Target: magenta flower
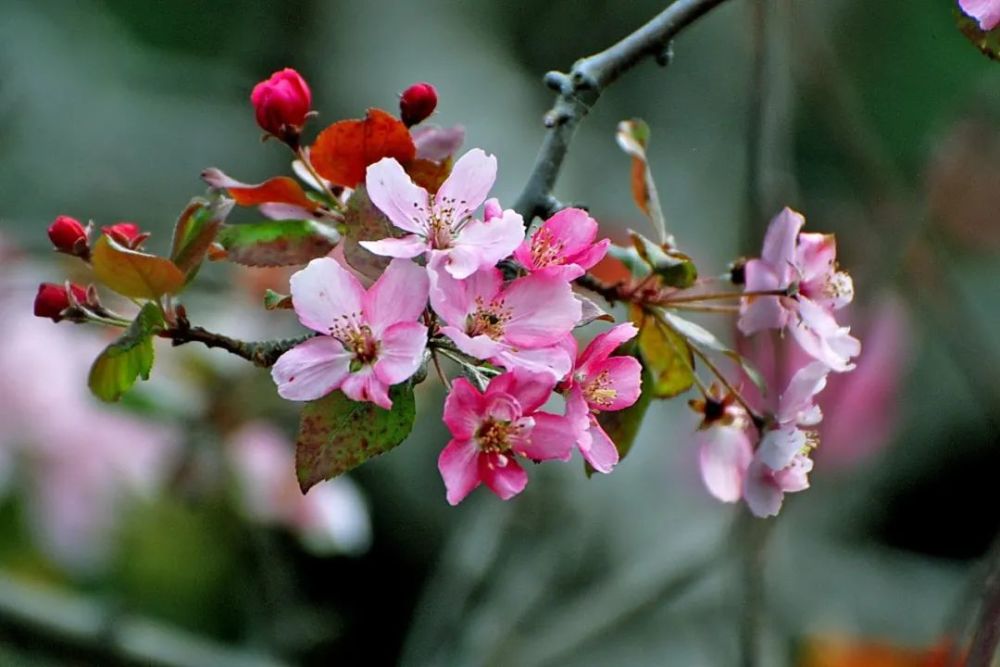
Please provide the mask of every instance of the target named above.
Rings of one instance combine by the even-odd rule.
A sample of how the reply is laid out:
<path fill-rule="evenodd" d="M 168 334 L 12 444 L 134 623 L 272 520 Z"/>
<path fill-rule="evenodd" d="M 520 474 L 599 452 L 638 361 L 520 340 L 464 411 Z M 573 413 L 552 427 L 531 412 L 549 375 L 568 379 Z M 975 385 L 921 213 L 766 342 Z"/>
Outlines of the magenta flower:
<path fill-rule="evenodd" d="M 982 31 L 992 31 L 1000 22 L 1000 1 L 996 0 L 959 0 L 959 5 L 964 13 L 977 20 Z"/>
<path fill-rule="evenodd" d="M 814 464 L 807 454 L 801 452 L 796 454 L 788 465 L 777 471 L 769 467 L 756 454 L 748 469 L 745 484 L 744 499 L 752 513 L 759 517 L 775 516 L 780 511 L 785 493 L 803 491 L 809 487 L 808 475 Z"/>
<path fill-rule="evenodd" d="M 518 367 L 529 371 L 550 373 L 557 380 L 562 379 L 572 366 L 572 357 L 561 343 L 579 321 L 582 313 L 581 303 L 575 298 L 568 282 L 548 276 L 531 275 L 517 279 L 505 286 L 500 270 L 494 268 L 478 271 L 464 280 L 458 280 L 439 267 L 445 258 L 432 259 L 429 269 L 431 306 L 446 324 L 440 329 L 464 353 L 511 370 Z"/>
<path fill-rule="evenodd" d="M 566 418 L 538 411 L 552 393 L 555 382 L 549 374 L 537 374 L 516 370 L 493 378 L 483 394 L 465 378 L 459 378 L 454 384 L 444 406 L 443 419 L 453 436 L 438 458 L 438 467 L 447 490 L 447 501 L 455 506 L 483 482 L 500 498 L 506 500 L 521 492 L 527 484 L 527 474 L 516 460 L 515 455 L 536 461 L 549 460 L 570 460 L 573 441 L 572 430 Z"/>
<path fill-rule="evenodd" d="M 642 370 L 638 361 L 632 356 L 611 356 L 612 352 L 621 344 L 633 338 L 639 332 L 633 324 L 625 322 L 595 337 L 579 356 L 563 387 L 567 395 L 566 415 L 577 433 L 577 445 L 586 461 L 596 470 L 602 473 L 609 473 L 619 461 L 618 448 L 596 420 L 596 413 L 604 411 L 617 411 L 631 406 L 639 398 Z M 566 340 L 573 357 L 576 356 L 576 341 L 569 335 Z"/>
<path fill-rule="evenodd" d="M 567 280 L 574 280 L 598 263 L 606 253 L 611 240 L 607 239 L 595 242 L 598 231 L 597 222 L 581 209 L 567 208 L 558 212 L 543 223 L 529 239 L 525 239 L 514 252 L 514 258 L 530 272 L 555 276 Z"/>
<path fill-rule="evenodd" d="M 434 196 L 414 183 L 395 159 L 385 158 L 367 168 L 366 186 L 370 199 L 396 227 L 409 233 L 403 237 L 361 242 L 362 246 L 375 254 L 399 258 L 411 258 L 426 254 L 446 257 L 444 268 L 456 279 L 464 279 L 479 269 L 491 268 L 514 251 L 524 238 L 524 222 L 520 215 L 509 208 L 493 219 L 477 220 L 471 215 L 484 201 L 496 178 L 496 158 L 479 149 L 472 149 L 458 160 L 449 176 Z"/>
<path fill-rule="evenodd" d="M 255 116 L 258 124 L 264 131 L 285 141 L 297 142 L 298 135 L 308 116 L 312 102 L 310 88 L 298 72 L 290 68 L 286 68 L 271 75 L 269 79 L 257 83 L 251 92 L 251 101 L 255 111 Z"/>
<path fill-rule="evenodd" d="M 789 465 L 798 452 L 815 447 L 816 433 L 805 429 L 818 425 L 822 418 L 821 409 L 814 403 L 814 397 L 825 387 L 829 370 L 823 362 L 813 362 L 801 368 L 793 375 L 785 392 L 780 396 L 778 409 L 775 416 L 776 424 L 763 435 L 757 454 L 757 458 L 772 469 L 778 471 Z"/>
<path fill-rule="evenodd" d="M 834 371 L 843 372 L 854 368 L 849 360 L 860 352 L 860 342 L 849 334 L 851 328 L 840 326 L 833 317 L 833 312 L 853 300 L 853 285 L 849 274 L 836 270 L 836 244 L 832 235 L 798 233 L 805 222 L 802 215 L 786 207 L 771 221 L 766 234 L 761 258 L 748 261 L 745 268 L 747 292 L 783 290 L 787 295 L 747 296 L 742 301 L 739 329 L 747 335 L 766 329 L 788 329 L 805 352 L 814 358 L 825 363 Z"/>
<path fill-rule="evenodd" d="M 291 277 L 291 290 L 295 311 L 303 325 L 321 334 L 297 346 L 280 357 L 271 372 L 280 395 L 288 400 L 305 401 L 318 399 L 339 388 L 355 401 L 369 401 L 390 410 L 392 403 L 388 395 L 389 386 L 408 380 L 421 365 L 427 340 L 427 327 L 417 321 L 427 305 L 428 280 L 426 271 L 409 261 L 394 260 L 367 292 L 355 277 L 331 258 L 318 258 Z"/>

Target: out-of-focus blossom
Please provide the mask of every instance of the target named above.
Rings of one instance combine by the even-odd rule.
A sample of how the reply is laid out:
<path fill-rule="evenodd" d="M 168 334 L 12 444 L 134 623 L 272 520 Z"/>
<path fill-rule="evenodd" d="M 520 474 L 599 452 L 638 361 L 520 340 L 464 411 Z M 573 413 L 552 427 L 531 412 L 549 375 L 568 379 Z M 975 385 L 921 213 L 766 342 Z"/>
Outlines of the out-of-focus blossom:
<path fill-rule="evenodd" d="M 506 500 L 521 492 L 527 484 L 527 474 L 516 460 L 515 455 L 536 461 L 570 459 L 574 439 L 574 431 L 567 418 L 538 411 L 552 393 L 555 382 L 549 374 L 536 374 L 518 370 L 492 378 L 485 392 L 481 392 L 465 378 L 459 378 L 454 384 L 445 402 L 443 418 L 453 437 L 439 456 L 438 467 L 446 486 L 448 503 L 456 505 L 483 482 L 499 497 Z"/>
<path fill-rule="evenodd" d="M 431 261 L 438 256 L 444 257 L 443 268 L 457 279 L 465 279 L 477 270 L 491 268 L 514 251 L 524 238 L 524 220 L 514 210 L 506 210 L 498 217 L 488 220 L 477 220 L 472 215 L 484 201 L 496 178 L 497 166 L 496 157 L 474 148 L 459 159 L 448 177 L 433 197 L 425 189 L 415 184 L 394 158 L 384 158 L 367 168 L 366 187 L 371 201 L 387 216 L 394 226 L 408 233 L 403 237 L 361 242 L 362 246 L 375 254 L 399 258 L 411 258 L 428 254 Z"/>
<path fill-rule="evenodd" d="M 639 398 L 642 368 L 633 356 L 611 356 L 612 352 L 621 344 L 633 338 L 639 332 L 633 324 L 626 322 L 596 336 L 576 359 L 576 342 L 570 335 L 566 340 L 575 363 L 569 373 L 563 389 L 567 394 L 566 416 L 572 422 L 577 433 L 577 444 L 585 460 L 598 472 L 610 473 L 619 460 L 618 448 L 598 422 L 595 414 L 599 412 L 620 410 L 631 406 Z"/>
<path fill-rule="evenodd" d="M 992 31 L 1000 22 L 1000 0 L 957 0 L 962 11 L 976 20 L 983 31 Z"/>
<path fill-rule="evenodd" d="M 688 403 L 701 417 L 701 423 L 695 434 L 695 443 L 698 448 L 700 473 L 707 490 L 720 501 L 730 503 L 739 501 L 743 496 L 747 471 L 753 456 L 753 446 L 748 430 L 751 421 L 744 408 L 735 400 L 733 395 L 724 393 L 718 386 L 713 385 L 703 399 L 695 399 Z"/>
<path fill-rule="evenodd" d="M 271 372 L 280 395 L 288 400 L 305 401 L 318 399 L 339 388 L 352 400 L 372 402 L 386 409 L 391 409 L 392 403 L 388 393 L 389 387 L 408 379 L 421 365 L 427 340 L 427 327 L 417 321 L 427 305 L 428 279 L 426 271 L 407 260 L 394 260 L 367 292 L 355 277 L 333 259 L 325 257 L 314 260 L 290 280 L 295 311 L 303 325 L 321 334 L 300 344 L 280 357 Z"/>
<path fill-rule="evenodd" d="M 572 358 L 562 343 L 580 319 L 582 308 L 568 282 L 547 276 L 531 275 L 519 278 L 505 285 L 500 270 L 493 268 L 479 271 L 464 280 L 457 280 L 439 267 L 443 258 L 432 260 L 429 270 L 431 281 L 430 299 L 433 308 L 446 324 L 440 331 L 453 341 L 460 350 L 478 359 L 488 360 L 507 369 L 520 368 L 532 371 L 549 373 L 557 380 L 562 379 L 572 366 Z"/>
<path fill-rule="evenodd" d="M 819 407 L 815 402 L 815 397 L 826 385 L 829 369 L 820 362 L 812 362 L 800 368 L 792 377 L 786 389 L 779 398 L 778 407 L 775 417 L 776 423 L 766 431 L 759 446 L 758 456 L 761 461 L 776 471 L 787 466 L 796 454 L 808 445 L 811 432 L 806 430 L 819 424 L 823 416 Z"/>
<path fill-rule="evenodd" d="M 555 276 L 567 280 L 574 280 L 598 263 L 605 255 L 610 244 L 609 238 L 597 241 L 598 223 L 584 211 L 576 208 L 567 208 L 558 212 L 547 220 L 514 251 L 514 258 L 530 272 Z"/>
<path fill-rule="evenodd" d="M 292 68 L 286 68 L 272 74 L 270 78 L 255 85 L 251 94 L 251 102 L 254 108 L 257 123 L 265 132 L 291 144 L 297 145 L 298 137 L 310 111 L 312 103 L 311 90 L 300 74 Z"/>
<path fill-rule="evenodd" d="M 814 463 L 805 452 L 797 452 L 788 465 L 776 471 L 760 460 L 758 449 L 748 468 L 744 491 L 744 499 L 752 513 L 759 517 L 776 516 L 781 508 L 785 493 L 799 492 L 809 487 L 808 475 L 812 469 Z"/>
<path fill-rule="evenodd" d="M 303 496 L 296 479 L 292 444 L 276 429 L 266 422 L 253 422 L 244 425 L 227 439 L 226 454 L 234 474 L 240 507 L 248 518 L 266 525 L 283 526 L 296 534 L 306 548 L 318 554 L 346 553 L 361 554 L 371 545 L 372 531 L 366 503 L 360 491 L 348 477 L 340 477 L 314 486 Z"/>
<path fill-rule="evenodd" d="M 416 150 L 415 158 L 436 161 L 443 161 L 455 154 L 459 149 L 464 141 L 465 131 L 462 126 L 456 126 L 444 128 L 425 125 L 410 131 Z"/>
<path fill-rule="evenodd" d="M 436 88 L 431 83 L 421 82 L 409 86 L 400 96 L 399 105 L 401 121 L 408 127 L 415 125 L 429 117 L 436 108 L 438 100 Z"/>

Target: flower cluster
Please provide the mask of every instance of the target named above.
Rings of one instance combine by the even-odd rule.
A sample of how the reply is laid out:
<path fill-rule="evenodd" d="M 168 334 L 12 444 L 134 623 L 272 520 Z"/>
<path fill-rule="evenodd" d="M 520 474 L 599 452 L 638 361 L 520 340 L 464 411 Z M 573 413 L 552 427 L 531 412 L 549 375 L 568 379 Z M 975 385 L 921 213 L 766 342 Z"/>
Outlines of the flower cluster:
<path fill-rule="evenodd" d="M 482 482 L 504 499 L 521 492 L 528 478 L 515 458 L 568 460 L 575 446 L 596 471 L 610 472 L 618 460 L 618 451 L 595 419 L 596 412 L 626 408 L 638 399 L 641 369 L 634 357 L 612 356 L 614 349 L 637 334 L 628 323 L 598 336 L 577 359 L 573 330 L 583 322 L 583 308 L 570 283 L 605 256 L 609 241 L 597 241 L 597 223 L 581 209 L 564 209 L 547 220 L 527 239 L 522 216 L 487 197 L 498 173 L 495 157 L 475 148 L 462 156 L 434 194 L 415 182 L 396 158 L 384 158 L 367 167 L 365 185 L 370 200 L 401 234 L 359 244 L 373 254 L 392 258 L 384 272 L 367 291 L 342 256 L 317 258 L 291 279 L 291 299 L 301 323 L 319 334 L 282 355 L 272 372 L 280 394 L 290 400 L 313 401 L 339 388 L 350 398 L 392 409 L 389 387 L 410 379 L 425 362 L 425 353 L 450 357 L 469 375 L 455 380 L 445 405 L 444 420 L 454 437 L 438 459 L 449 502 L 456 504 Z M 554 393 L 566 396 L 563 415 L 540 410 Z"/>

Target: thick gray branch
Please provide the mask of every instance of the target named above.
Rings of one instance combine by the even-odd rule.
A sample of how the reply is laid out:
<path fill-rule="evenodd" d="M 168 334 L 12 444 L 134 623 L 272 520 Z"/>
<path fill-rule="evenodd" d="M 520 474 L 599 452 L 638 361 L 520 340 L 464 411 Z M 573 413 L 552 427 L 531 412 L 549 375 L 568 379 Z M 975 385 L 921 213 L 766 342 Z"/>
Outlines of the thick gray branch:
<path fill-rule="evenodd" d="M 545 78 L 546 84 L 558 92 L 555 104 L 545 117 L 545 124 L 548 130 L 527 183 L 514 207 L 528 222 L 535 216 L 546 217 L 559 208 L 559 203 L 551 194 L 577 125 L 596 102 L 605 88 L 615 81 L 620 75 L 647 57 L 655 57 L 662 65 L 668 62 L 671 41 L 681 30 L 726 0 L 677 0 L 653 19 L 617 43 L 605 50 L 577 61 L 568 75 L 560 72 L 549 72 Z"/>

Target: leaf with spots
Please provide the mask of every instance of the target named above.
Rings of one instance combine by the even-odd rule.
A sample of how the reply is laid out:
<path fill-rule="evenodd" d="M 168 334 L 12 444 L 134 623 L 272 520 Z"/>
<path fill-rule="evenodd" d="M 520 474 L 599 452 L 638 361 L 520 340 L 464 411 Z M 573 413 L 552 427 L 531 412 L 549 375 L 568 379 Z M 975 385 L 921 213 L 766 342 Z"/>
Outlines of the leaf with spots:
<path fill-rule="evenodd" d="M 390 258 L 376 255 L 359 245 L 359 241 L 375 241 L 395 236 L 394 228 L 385 215 L 370 201 L 364 186 L 358 186 L 348 200 L 345 215 L 345 238 L 342 246 L 344 258 L 351 267 L 370 280 L 375 280 L 383 273 L 391 260 Z"/>
<path fill-rule="evenodd" d="M 336 245 L 340 238 L 338 232 L 330 226 L 311 220 L 280 220 L 265 222 L 223 226 L 216 239 L 225 251 L 227 260 L 243 265 L 257 267 L 287 266 L 304 264 L 315 258 L 327 255 Z"/>
<path fill-rule="evenodd" d="M 390 397 L 393 402 L 393 410 L 385 410 L 371 403 L 352 401 L 338 390 L 323 398 L 306 404 L 302 411 L 296 446 L 296 470 L 300 488 L 305 492 L 319 482 L 330 479 L 355 468 L 369 459 L 389 451 L 404 441 L 412 429 L 416 411 L 413 389 L 409 382 L 391 387 Z"/>

